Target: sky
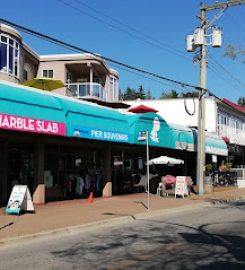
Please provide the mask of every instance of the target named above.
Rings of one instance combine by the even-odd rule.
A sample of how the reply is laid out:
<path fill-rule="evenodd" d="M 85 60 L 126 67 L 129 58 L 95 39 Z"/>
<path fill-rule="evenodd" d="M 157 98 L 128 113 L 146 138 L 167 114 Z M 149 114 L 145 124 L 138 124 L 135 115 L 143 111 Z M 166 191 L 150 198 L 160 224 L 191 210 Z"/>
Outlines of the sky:
<path fill-rule="evenodd" d="M 194 30 L 200 26 L 200 20 L 197 16 L 200 12 L 201 1 L 197 0 L 85 0 L 1 0 L 1 18 L 84 49 L 137 68 L 154 73 L 166 78 L 193 85 L 199 86 L 200 76 L 200 67 L 198 63 L 193 63 L 195 53 L 186 52 L 186 35 L 193 34 Z M 219 10 L 207 12 L 208 21 L 212 21 L 214 25 L 222 29 L 223 37 L 221 48 L 214 48 L 207 46 L 208 52 L 207 89 L 220 98 L 226 98 L 236 103 L 238 99 L 245 96 L 245 65 L 241 58 L 234 61 L 223 56 L 229 43 L 245 50 L 245 4 L 234 7 L 230 7 L 223 13 Z M 120 77 L 119 83 L 122 93 L 129 87 L 137 90 L 141 84 L 146 91 L 150 90 L 156 100 L 164 92 L 175 90 L 179 93 L 191 92 L 192 88 L 182 86 L 131 71 L 107 61 L 108 66 L 117 70 Z M 74 53 L 74 52 L 22 32 L 24 42 L 39 54 Z M 209 0 L 203 0 L 203 4 L 210 5 L 219 1 Z"/>

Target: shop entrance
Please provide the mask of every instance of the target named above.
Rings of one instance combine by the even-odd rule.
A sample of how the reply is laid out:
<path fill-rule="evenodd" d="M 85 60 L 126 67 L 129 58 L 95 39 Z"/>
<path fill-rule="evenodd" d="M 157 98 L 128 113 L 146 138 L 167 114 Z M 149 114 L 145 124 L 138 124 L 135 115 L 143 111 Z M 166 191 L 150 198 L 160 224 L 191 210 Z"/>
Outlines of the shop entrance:
<path fill-rule="evenodd" d="M 8 151 L 8 198 L 10 194 L 13 186 L 18 184 L 23 185 L 27 185 L 32 194 L 34 186 L 34 151 L 33 153 L 34 146 L 33 144 L 21 143 L 10 142 L 9 144 Z"/>
<path fill-rule="evenodd" d="M 87 198 L 92 191 L 95 196 L 102 196 L 103 180 L 103 176 L 100 163 L 101 159 L 99 151 L 92 148 L 86 148 L 80 145 L 47 145 L 45 147 L 45 156 L 44 177 L 45 187 L 46 201 L 50 201 L 79 198 Z"/>

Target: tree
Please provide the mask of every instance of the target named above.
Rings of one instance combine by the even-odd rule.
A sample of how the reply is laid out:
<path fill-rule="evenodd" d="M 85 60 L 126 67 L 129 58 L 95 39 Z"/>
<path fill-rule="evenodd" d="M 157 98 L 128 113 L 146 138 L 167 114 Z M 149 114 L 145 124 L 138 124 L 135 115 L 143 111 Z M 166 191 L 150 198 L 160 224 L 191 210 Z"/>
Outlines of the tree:
<path fill-rule="evenodd" d="M 238 100 L 238 104 L 242 106 L 245 106 L 245 97 L 240 97 Z"/>
<path fill-rule="evenodd" d="M 242 62 L 245 63 L 245 57 L 244 59 L 245 54 L 245 50 L 244 49 L 240 49 L 231 44 L 229 44 L 226 49 L 225 54 L 224 52 L 224 56 L 229 58 L 233 60 L 242 59 Z"/>
<path fill-rule="evenodd" d="M 177 98 L 179 96 L 177 92 L 174 90 L 169 91 L 171 92 L 164 92 L 164 90 L 159 98 L 160 99 L 164 99 Z"/>
<path fill-rule="evenodd" d="M 122 101 L 123 100 L 133 100 L 137 98 L 136 95 L 136 91 L 133 89 L 129 87 L 128 86 L 125 92 L 126 93 L 121 94 Z"/>
<path fill-rule="evenodd" d="M 140 85 L 139 88 L 138 92 L 136 92 L 136 99 L 145 99 L 146 97 L 145 91 L 142 85 Z"/>
<path fill-rule="evenodd" d="M 147 92 L 146 97 L 147 100 L 149 100 L 153 99 L 150 88 Z"/>
<path fill-rule="evenodd" d="M 194 91 L 192 92 L 183 93 L 182 92 L 181 97 L 185 98 L 192 97 L 199 97 L 199 92 L 198 91 Z"/>
<path fill-rule="evenodd" d="M 141 85 L 140 85 L 137 91 L 130 87 L 127 87 L 125 93 L 120 92 L 120 99 L 123 100 L 128 100 L 143 99 L 141 100 L 148 99 L 152 99 L 151 91 L 149 89 L 147 92 L 147 94 L 146 94 L 143 86 Z"/>

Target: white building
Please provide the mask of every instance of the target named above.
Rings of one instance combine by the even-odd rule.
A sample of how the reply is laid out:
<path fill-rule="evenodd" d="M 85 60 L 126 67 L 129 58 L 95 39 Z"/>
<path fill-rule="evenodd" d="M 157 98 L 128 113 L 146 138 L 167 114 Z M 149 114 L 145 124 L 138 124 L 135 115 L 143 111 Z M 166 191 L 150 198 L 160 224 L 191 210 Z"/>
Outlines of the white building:
<path fill-rule="evenodd" d="M 213 97 L 205 98 L 205 128 L 207 132 L 215 134 L 223 138 L 228 145 L 229 155 L 229 161 L 233 163 L 234 166 L 244 166 L 245 162 L 245 108 L 229 101 L 225 99 L 221 101 Z M 151 100 L 143 100 L 123 101 L 131 106 L 131 108 L 136 107 L 142 104 L 143 105 L 153 108 L 158 111 L 158 114 L 166 120 L 170 124 L 175 124 L 194 128 L 198 128 L 198 98 L 177 98 L 173 99 Z"/>

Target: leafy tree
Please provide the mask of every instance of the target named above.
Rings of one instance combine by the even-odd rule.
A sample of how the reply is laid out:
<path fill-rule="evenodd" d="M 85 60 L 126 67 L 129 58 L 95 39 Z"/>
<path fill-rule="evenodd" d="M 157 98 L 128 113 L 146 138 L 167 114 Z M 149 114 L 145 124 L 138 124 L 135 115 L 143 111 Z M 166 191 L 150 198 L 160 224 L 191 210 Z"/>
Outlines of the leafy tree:
<path fill-rule="evenodd" d="M 245 97 L 240 97 L 238 100 L 238 104 L 242 106 L 245 106 Z"/>
<path fill-rule="evenodd" d="M 183 93 L 182 92 L 181 97 L 185 98 L 192 97 L 199 97 L 199 92 L 198 91 L 194 91 L 192 92 Z"/>
<path fill-rule="evenodd" d="M 159 99 L 164 99 L 177 98 L 179 96 L 177 92 L 174 90 L 169 91 L 171 92 L 162 92 L 161 97 L 160 95 Z"/>
<path fill-rule="evenodd" d="M 225 54 L 224 52 L 224 56 L 229 58 L 233 60 L 242 59 L 242 62 L 245 63 L 245 51 L 244 49 L 240 49 L 231 44 L 229 44 L 226 49 Z"/>
<path fill-rule="evenodd" d="M 137 99 L 136 95 L 136 91 L 133 89 L 129 87 L 127 87 L 126 91 L 121 96 L 123 101 L 124 100 L 132 100 Z"/>
<path fill-rule="evenodd" d="M 120 99 L 123 100 L 127 100 L 144 99 L 152 99 L 151 91 L 149 90 L 148 90 L 146 95 L 145 90 L 143 86 L 141 85 L 140 85 L 137 92 L 135 89 L 134 89 L 130 87 L 127 87 L 126 91 L 124 93 L 120 92 Z"/>
<path fill-rule="evenodd" d="M 153 99 L 151 92 L 151 90 L 148 90 L 146 95 L 146 99 L 149 100 Z"/>

